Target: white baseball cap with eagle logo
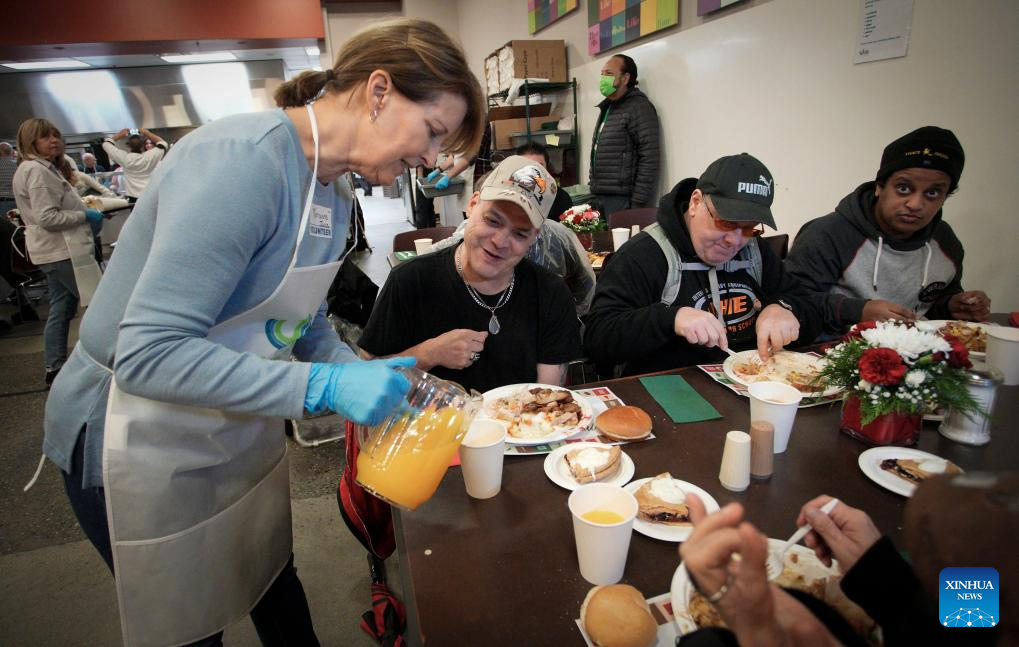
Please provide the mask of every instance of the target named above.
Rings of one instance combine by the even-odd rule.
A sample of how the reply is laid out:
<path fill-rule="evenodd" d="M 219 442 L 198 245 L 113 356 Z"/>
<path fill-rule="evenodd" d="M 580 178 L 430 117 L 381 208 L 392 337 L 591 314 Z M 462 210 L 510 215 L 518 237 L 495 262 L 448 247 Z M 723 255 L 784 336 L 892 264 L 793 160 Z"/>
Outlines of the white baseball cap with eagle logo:
<path fill-rule="evenodd" d="M 500 163 L 487 177 L 480 190 L 480 200 L 504 200 L 520 205 L 535 228 L 540 229 L 551 209 L 558 187 L 555 180 L 542 166 L 527 158 L 520 156 L 510 156 Z"/>

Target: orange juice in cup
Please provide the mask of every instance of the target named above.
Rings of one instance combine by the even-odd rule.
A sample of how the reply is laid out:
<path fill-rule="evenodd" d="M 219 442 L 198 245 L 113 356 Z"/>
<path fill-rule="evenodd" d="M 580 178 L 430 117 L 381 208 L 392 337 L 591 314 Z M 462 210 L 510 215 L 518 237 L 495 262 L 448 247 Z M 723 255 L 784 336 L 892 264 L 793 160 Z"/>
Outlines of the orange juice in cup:
<path fill-rule="evenodd" d="M 374 495 L 400 507 L 412 510 L 432 496 L 464 437 L 478 407 L 479 398 L 469 396 L 456 385 L 436 378 L 417 369 L 401 369 L 411 381 L 412 387 L 407 396 L 407 406 L 376 427 L 357 427 L 360 452 L 357 458 L 357 482 Z"/>

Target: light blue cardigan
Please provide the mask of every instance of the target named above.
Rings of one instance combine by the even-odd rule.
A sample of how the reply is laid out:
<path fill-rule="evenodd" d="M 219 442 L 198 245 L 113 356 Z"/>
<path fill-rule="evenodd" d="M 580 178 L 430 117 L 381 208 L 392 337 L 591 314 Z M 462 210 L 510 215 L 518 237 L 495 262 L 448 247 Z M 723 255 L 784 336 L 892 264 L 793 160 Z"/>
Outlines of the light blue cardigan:
<path fill-rule="evenodd" d="M 70 473 L 72 453 L 83 424 L 87 426 L 83 487 L 102 486 L 102 447 L 105 411 L 111 375 L 83 354 L 115 370 L 118 383 L 124 391 L 151 399 L 277 417 L 299 417 L 302 413 L 310 361 L 345 362 L 355 359 L 351 349 L 341 342 L 325 318 L 325 304 L 293 354 L 302 362 L 267 360 L 249 353 L 240 354 L 206 340 L 207 331 L 213 326 L 264 301 L 281 282 L 294 248 L 310 175 L 293 122 L 280 110 L 224 118 L 184 136 L 159 166 L 120 235 L 116 250 L 81 324 L 78 344 L 54 383 L 46 407 L 43 452 L 64 471 Z M 337 261 L 344 248 L 352 201 L 345 181 L 326 186 L 316 182 L 316 204 L 332 206 L 333 239 L 306 236 L 299 253 L 298 267 Z"/>

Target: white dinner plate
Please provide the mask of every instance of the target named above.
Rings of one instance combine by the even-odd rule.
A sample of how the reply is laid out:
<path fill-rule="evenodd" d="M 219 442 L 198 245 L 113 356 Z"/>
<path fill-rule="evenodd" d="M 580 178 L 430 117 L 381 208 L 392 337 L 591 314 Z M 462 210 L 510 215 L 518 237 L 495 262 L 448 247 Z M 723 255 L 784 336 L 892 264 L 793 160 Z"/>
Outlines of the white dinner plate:
<path fill-rule="evenodd" d="M 916 327 L 921 330 L 933 332 L 938 332 L 941 328 L 947 324 L 955 322 L 966 325 L 979 327 L 985 331 L 989 328 L 998 326 L 992 323 L 963 321 L 951 320 L 922 320 L 915 323 Z M 971 351 L 969 353 L 972 358 L 982 360 L 986 359 L 986 352 L 980 351 Z"/>
<path fill-rule="evenodd" d="M 741 376 L 733 368 L 738 363 L 743 363 L 757 357 L 759 362 L 758 350 L 747 350 L 728 356 L 723 363 L 723 371 L 730 380 L 748 387 L 754 382 Z M 823 364 L 822 358 L 805 353 L 800 353 L 793 351 L 779 351 L 782 353 L 800 356 L 813 366 L 819 369 Z M 803 392 L 804 398 L 834 395 L 842 390 L 840 387 L 834 386 L 823 391 Z"/>
<path fill-rule="evenodd" d="M 612 446 L 595 442 L 577 442 L 567 444 L 558 448 L 547 455 L 544 464 L 545 473 L 552 482 L 568 490 L 575 490 L 585 485 L 576 481 L 569 469 L 564 457 L 567 452 L 576 449 L 589 446 L 607 448 Z M 610 478 L 595 481 L 601 483 L 623 486 L 632 478 L 635 472 L 634 463 L 625 451 L 621 451 L 619 470 Z"/>
<path fill-rule="evenodd" d="M 508 385 L 490 390 L 483 394 L 484 404 L 481 411 L 477 417 L 484 419 L 499 419 L 489 413 L 489 408 L 497 399 L 510 396 L 520 391 L 537 387 L 569 392 L 582 411 L 579 423 L 575 426 L 563 427 L 555 427 L 553 433 L 542 437 L 532 438 L 518 438 L 508 434 L 505 442 L 510 445 L 537 445 L 564 440 L 588 429 L 592 423 L 593 417 L 592 407 L 585 397 L 574 391 L 557 386 L 533 383 Z M 500 421 L 506 424 L 512 424 L 507 421 Z"/>
<path fill-rule="evenodd" d="M 634 530 L 649 537 L 669 542 L 683 542 L 690 536 L 693 528 L 692 524 L 684 524 L 674 525 L 648 522 L 637 517 L 634 521 Z M 696 494 L 703 503 L 708 514 L 718 511 L 720 507 L 716 500 L 706 491 L 691 483 L 677 479 L 673 479 L 685 492 Z M 636 480 L 626 485 L 625 489 L 633 494 L 642 486 L 654 477 L 649 477 Z"/>
<path fill-rule="evenodd" d="M 672 609 L 677 627 L 681 636 L 698 629 L 688 611 L 689 601 L 694 590 L 684 564 L 680 564 L 673 576 L 670 591 Z M 785 564 L 793 568 L 797 572 L 812 580 L 830 577 L 838 574 L 837 560 L 832 559 L 832 567 L 826 567 L 816 556 L 813 551 L 801 545 L 793 545 L 786 553 L 784 559 Z M 775 550 L 781 547 L 784 541 L 776 539 L 768 538 L 769 550 Z M 796 555 L 796 562 L 792 561 L 792 555 Z"/>
<path fill-rule="evenodd" d="M 858 458 L 858 464 L 861 470 L 866 476 L 879 485 L 897 494 L 907 497 L 911 497 L 917 486 L 880 467 L 882 461 L 891 458 L 919 460 L 947 460 L 933 454 L 916 449 L 892 446 L 884 446 L 869 449 L 861 453 Z"/>

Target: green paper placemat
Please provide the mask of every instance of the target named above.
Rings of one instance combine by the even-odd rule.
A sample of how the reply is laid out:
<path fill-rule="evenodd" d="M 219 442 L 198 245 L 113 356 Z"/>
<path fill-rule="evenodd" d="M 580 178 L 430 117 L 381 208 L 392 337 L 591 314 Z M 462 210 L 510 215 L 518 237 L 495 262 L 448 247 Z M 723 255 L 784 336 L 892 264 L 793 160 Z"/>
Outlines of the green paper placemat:
<path fill-rule="evenodd" d="M 394 256 L 400 261 L 405 261 L 411 258 L 413 258 L 417 255 L 415 251 L 398 251 L 394 252 Z"/>
<path fill-rule="evenodd" d="M 683 423 L 717 419 L 722 417 L 714 407 L 694 390 L 683 378 L 677 375 L 664 375 L 638 378 L 650 394 L 662 407 L 674 423 Z"/>

